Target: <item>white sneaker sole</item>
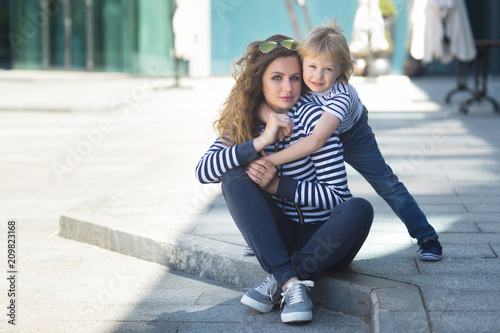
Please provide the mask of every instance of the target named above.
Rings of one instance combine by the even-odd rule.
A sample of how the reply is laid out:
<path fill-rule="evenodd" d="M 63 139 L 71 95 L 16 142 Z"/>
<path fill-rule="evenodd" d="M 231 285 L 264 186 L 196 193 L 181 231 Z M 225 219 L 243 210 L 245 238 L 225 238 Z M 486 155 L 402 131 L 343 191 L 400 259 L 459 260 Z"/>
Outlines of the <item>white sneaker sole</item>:
<path fill-rule="evenodd" d="M 296 312 L 294 313 L 282 313 L 281 315 L 281 319 L 283 323 L 297 323 L 307 321 L 311 321 L 313 317 L 313 316 L 312 312 Z"/>
<path fill-rule="evenodd" d="M 249 307 L 262 313 L 269 313 L 273 308 L 275 304 L 273 304 L 267 305 L 259 302 L 251 298 L 246 295 L 244 295 L 241 299 L 241 303 Z"/>

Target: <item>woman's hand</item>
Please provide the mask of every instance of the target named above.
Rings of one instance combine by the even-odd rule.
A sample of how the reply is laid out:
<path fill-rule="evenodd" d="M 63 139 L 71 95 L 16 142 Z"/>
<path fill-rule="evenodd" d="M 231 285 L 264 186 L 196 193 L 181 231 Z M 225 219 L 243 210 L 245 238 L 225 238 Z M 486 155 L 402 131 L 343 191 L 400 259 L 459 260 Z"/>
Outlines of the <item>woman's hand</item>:
<path fill-rule="evenodd" d="M 272 113 L 269 116 L 264 132 L 258 137 L 254 139 L 253 143 L 257 153 L 261 152 L 264 148 L 272 144 L 279 138 L 283 138 L 292 134 L 293 130 L 293 123 L 290 118 L 285 114 Z"/>
<path fill-rule="evenodd" d="M 250 179 L 260 186 L 263 190 L 271 194 L 275 194 L 277 191 L 279 182 L 279 178 L 277 175 L 277 170 L 275 166 L 270 162 L 261 158 L 250 163 L 247 169 L 247 173 Z"/>

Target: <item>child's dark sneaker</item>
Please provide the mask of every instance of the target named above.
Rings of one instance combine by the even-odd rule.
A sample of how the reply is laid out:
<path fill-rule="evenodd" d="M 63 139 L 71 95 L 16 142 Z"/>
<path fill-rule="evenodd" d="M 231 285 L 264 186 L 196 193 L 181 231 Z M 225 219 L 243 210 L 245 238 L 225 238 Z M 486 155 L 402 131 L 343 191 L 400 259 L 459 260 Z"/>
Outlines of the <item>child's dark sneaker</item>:
<path fill-rule="evenodd" d="M 442 247 L 440 243 L 437 239 L 433 238 L 432 238 L 425 240 L 422 244 L 420 248 L 421 252 L 420 255 L 420 259 L 424 261 L 438 261 L 442 259 Z"/>

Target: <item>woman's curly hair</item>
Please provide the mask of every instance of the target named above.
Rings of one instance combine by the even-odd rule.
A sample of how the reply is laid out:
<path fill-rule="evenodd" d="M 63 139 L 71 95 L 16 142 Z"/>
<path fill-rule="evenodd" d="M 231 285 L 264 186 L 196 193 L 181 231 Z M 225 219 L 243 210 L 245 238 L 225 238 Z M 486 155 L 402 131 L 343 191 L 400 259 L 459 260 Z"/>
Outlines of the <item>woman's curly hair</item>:
<path fill-rule="evenodd" d="M 234 72 L 232 76 L 236 81 L 228 97 L 222 106 L 220 112 L 219 119 L 214 122 L 214 127 L 220 139 L 228 145 L 236 145 L 250 140 L 258 135 L 258 109 L 260 105 L 264 100 L 264 96 L 262 90 L 262 77 L 268 66 L 276 59 L 282 57 L 296 57 L 300 65 L 300 58 L 297 52 L 287 49 L 280 44 L 273 50 L 268 53 L 264 53 L 260 51 L 259 47 L 263 42 L 270 41 L 280 42 L 292 38 L 282 35 L 274 35 L 263 41 L 256 41 L 249 44 L 247 48 L 247 52 L 237 61 L 233 65 Z"/>

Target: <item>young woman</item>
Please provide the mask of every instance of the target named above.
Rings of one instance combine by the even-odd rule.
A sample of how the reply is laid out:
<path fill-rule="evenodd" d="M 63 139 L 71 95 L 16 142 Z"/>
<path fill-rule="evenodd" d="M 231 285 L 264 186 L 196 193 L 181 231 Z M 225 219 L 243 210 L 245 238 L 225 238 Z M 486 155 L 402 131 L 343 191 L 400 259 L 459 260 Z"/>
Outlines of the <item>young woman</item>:
<path fill-rule="evenodd" d="M 201 183 L 222 182 L 222 192 L 232 217 L 247 243 L 251 246 L 261 266 L 270 276 L 260 285 L 246 293 L 242 298 L 242 303 L 264 313 L 269 311 L 281 300 L 283 307 L 281 318 L 284 323 L 312 321 L 312 304 L 306 289 L 315 285 L 313 281 L 323 270 L 344 270 L 356 255 L 367 237 L 373 218 L 373 207 L 364 199 L 352 197 L 348 188 L 340 141 L 334 133 L 319 150 L 294 162 L 276 167 L 262 157 L 283 149 L 305 137 L 312 132 L 322 113 L 321 107 L 313 103 L 305 103 L 289 112 L 301 95 L 302 82 L 300 60 L 296 51 L 297 43 L 286 36 L 276 35 L 264 41 L 257 41 L 249 44 L 247 51 L 235 65 L 235 84 L 221 111 L 219 119 L 214 123 L 219 137 L 197 164 L 196 175 Z M 264 125 L 258 118 L 258 108 L 264 101 L 275 111 Z"/>

